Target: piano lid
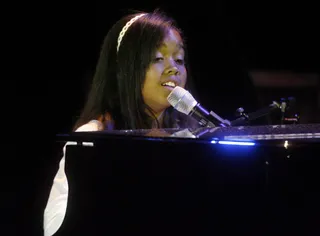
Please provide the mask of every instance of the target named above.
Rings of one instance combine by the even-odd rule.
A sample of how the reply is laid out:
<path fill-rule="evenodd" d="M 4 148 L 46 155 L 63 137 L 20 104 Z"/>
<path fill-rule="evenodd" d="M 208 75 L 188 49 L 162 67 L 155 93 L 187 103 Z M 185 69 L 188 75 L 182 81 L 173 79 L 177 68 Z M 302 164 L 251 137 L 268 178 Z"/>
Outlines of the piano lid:
<path fill-rule="evenodd" d="M 273 140 L 304 139 L 320 139 L 320 124 L 295 124 L 291 125 L 277 125 L 255 126 L 249 126 L 227 127 L 222 129 L 218 129 L 212 130 L 210 134 L 205 134 L 205 136 L 212 136 L 218 139 L 229 140 Z"/>
<path fill-rule="evenodd" d="M 57 136 L 59 140 L 69 141 L 74 138 L 78 140 L 102 138 L 111 136 L 119 138 L 124 137 L 135 137 L 142 138 L 140 137 L 172 139 L 187 139 L 206 140 L 210 141 L 215 140 L 238 141 L 239 140 L 243 141 L 248 140 L 299 140 L 320 142 L 320 124 L 291 124 L 289 125 L 275 125 L 253 126 L 218 127 L 212 128 L 184 129 L 150 129 L 128 130 L 109 130 L 90 132 L 75 132 L 68 134 L 58 134 Z"/>

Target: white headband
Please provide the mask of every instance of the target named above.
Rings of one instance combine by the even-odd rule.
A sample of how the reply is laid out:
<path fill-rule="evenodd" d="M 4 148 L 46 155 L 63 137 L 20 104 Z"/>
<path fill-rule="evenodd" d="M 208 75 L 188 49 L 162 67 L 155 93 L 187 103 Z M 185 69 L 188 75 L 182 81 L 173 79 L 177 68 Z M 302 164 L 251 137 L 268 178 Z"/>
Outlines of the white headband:
<path fill-rule="evenodd" d="M 126 24 L 122 29 L 120 33 L 119 33 L 117 45 L 117 53 L 119 50 L 119 48 L 123 37 L 128 29 L 135 21 L 147 13 L 143 13 L 143 14 L 138 15 L 134 17 L 128 22 Z"/>

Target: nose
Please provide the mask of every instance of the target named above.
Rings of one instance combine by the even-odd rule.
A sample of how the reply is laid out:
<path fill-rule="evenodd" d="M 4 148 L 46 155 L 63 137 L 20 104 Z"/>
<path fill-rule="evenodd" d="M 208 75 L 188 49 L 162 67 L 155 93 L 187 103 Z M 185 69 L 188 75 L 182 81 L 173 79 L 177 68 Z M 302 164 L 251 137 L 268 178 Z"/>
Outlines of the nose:
<path fill-rule="evenodd" d="M 165 70 L 165 74 L 170 75 L 178 75 L 179 73 L 179 69 L 178 69 L 176 64 L 174 60 L 173 59 L 169 59 L 168 61 L 167 59 L 167 63 L 166 67 L 167 66 Z"/>
<path fill-rule="evenodd" d="M 177 67 L 175 66 L 169 66 L 165 71 L 166 74 L 169 75 L 178 75 L 179 73 L 179 71 Z"/>

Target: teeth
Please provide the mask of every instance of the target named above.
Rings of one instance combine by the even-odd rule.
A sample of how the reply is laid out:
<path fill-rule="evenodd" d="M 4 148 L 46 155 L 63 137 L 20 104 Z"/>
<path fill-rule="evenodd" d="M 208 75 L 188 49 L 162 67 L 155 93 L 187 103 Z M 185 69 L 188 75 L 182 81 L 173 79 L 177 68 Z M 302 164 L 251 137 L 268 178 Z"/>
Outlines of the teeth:
<path fill-rule="evenodd" d="M 162 86 L 165 86 L 176 87 L 176 84 L 173 82 L 165 82 L 167 83 L 163 83 Z"/>

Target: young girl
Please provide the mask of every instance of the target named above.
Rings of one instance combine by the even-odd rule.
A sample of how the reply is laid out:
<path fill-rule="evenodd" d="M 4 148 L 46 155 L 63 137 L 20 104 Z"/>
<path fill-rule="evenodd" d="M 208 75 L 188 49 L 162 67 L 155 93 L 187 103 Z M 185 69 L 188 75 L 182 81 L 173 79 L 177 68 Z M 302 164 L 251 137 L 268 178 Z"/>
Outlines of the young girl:
<path fill-rule="evenodd" d="M 190 117 L 178 112 L 171 107 L 167 100 L 169 94 L 175 86 L 180 86 L 192 92 L 186 45 L 181 31 L 176 25 L 174 21 L 162 13 L 156 11 L 151 13 L 142 13 L 127 15 L 114 24 L 108 33 L 103 43 L 100 56 L 87 101 L 81 114 L 74 127 L 73 131 L 91 131 L 119 129 L 141 129 L 164 128 L 194 128 L 198 126 L 197 122 Z M 68 195 L 68 184 L 64 169 L 64 155 L 60 162 L 59 169 L 54 179 L 50 194 L 44 214 L 44 229 L 45 235 L 53 235 L 60 227 L 65 217 Z"/>

